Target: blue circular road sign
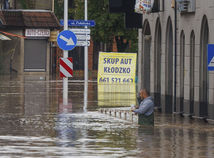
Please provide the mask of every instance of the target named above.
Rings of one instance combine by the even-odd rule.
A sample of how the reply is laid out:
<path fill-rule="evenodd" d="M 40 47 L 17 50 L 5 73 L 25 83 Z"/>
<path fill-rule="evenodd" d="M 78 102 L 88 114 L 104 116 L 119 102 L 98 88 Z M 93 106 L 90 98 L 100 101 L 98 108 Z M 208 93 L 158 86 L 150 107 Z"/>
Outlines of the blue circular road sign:
<path fill-rule="evenodd" d="M 57 42 L 59 47 L 63 50 L 71 50 L 76 47 L 77 42 L 77 38 L 75 34 L 71 31 L 67 30 L 63 30 L 65 31 L 60 32 L 57 38 Z"/>

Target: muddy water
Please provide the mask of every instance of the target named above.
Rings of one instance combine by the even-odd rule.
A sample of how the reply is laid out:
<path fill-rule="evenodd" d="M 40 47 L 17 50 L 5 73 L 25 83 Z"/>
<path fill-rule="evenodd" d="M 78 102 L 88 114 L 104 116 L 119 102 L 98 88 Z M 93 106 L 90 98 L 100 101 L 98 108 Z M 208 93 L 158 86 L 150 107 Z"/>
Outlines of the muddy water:
<path fill-rule="evenodd" d="M 139 157 L 152 158 L 157 157 L 168 158 L 181 158 L 185 157 L 194 158 L 214 158 L 214 125 L 208 125 L 201 121 L 182 118 L 175 116 L 155 113 L 155 128 L 142 128 L 131 123 L 98 113 L 97 110 L 108 101 L 105 105 L 109 105 L 109 99 L 101 99 L 101 104 L 97 92 L 98 88 L 96 82 L 90 82 L 88 87 L 89 91 L 87 105 L 87 112 L 83 112 L 84 100 L 84 83 L 80 81 L 69 81 L 69 104 L 63 107 L 62 100 L 62 81 L 53 80 L 43 77 L 34 77 L 26 76 L 16 78 L 0 77 L 0 157 L 54 157 L 59 158 L 72 157 Z"/>

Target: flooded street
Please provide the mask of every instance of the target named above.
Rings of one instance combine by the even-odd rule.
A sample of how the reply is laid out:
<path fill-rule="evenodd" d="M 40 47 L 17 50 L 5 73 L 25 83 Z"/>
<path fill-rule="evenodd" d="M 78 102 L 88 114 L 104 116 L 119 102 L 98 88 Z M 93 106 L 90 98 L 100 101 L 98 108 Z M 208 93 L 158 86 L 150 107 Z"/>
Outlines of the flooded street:
<path fill-rule="evenodd" d="M 89 82 L 88 89 L 88 99 L 87 104 L 84 104 L 84 82 L 75 80 L 69 81 L 69 98 L 67 107 L 63 105 L 62 92 L 63 84 L 61 80 L 54 80 L 43 77 L 24 76 L 11 79 L 6 76 L 0 78 L 0 150 L 0 157 L 12 157 L 16 158 L 31 157 L 49 157 L 53 158 L 80 157 L 98 157 L 102 158 L 109 157 L 119 157 L 172 158 L 181 158 L 185 157 L 192 158 L 214 158 L 214 125 L 210 125 L 198 120 L 193 120 L 175 115 L 167 115 L 159 113 L 155 113 L 155 128 L 141 127 L 128 121 L 123 120 L 99 113 L 98 110 L 104 106 L 110 106 L 109 102 L 116 106 L 121 100 L 128 99 L 123 105 L 128 106 L 134 102 L 133 97 L 136 95 L 118 92 L 109 94 L 103 92 L 99 94 L 98 87 L 96 82 Z M 87 110 L 83 110 L 84 105 L 87 105 Z M 124 99 L 123 95 L 129 96 Z M 114 96 L 119 96 L 115 100 Z"/>

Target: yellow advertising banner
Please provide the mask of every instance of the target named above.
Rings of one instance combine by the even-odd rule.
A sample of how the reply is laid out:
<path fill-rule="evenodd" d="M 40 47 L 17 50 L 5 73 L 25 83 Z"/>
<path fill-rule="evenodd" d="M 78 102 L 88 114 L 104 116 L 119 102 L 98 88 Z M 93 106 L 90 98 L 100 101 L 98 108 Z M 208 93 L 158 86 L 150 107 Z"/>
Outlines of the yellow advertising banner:
<path fill-rule="evenodd" d="M 103 84 L 101 83 L 108 84 L 120 84 L 135 83 L 136 69 L 136 62 L 137 54 L 135 53 L 112 53 L 100 52 L 99 55 L 98 77 L 97 80 L 98 84 Z"/>
<path fill-rule="evenodd" d="M 136 105 L 136 87 L 135 83 L 136 71 L 136 60 L 137 56 L 136 53 L 112 53 L 100 52 L 99 55 L 98 79 L 98 106 L 109 107 L 120 107 L 129 106 L 133 104 Z"/>
<path fill-rule="evenodd" d="M 98 84 L 98 106 L 107 107 L 128 107 L 133 104 L 134 105 L 136 105 L 136 87 L 135 83 L 132 83 L 128 84 Z"/>

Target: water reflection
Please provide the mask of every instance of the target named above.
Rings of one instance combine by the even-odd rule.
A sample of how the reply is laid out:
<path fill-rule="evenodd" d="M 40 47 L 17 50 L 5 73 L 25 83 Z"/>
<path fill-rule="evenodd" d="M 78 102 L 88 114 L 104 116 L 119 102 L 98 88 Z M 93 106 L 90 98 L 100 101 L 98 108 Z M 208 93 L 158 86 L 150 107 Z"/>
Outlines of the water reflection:
<path fill-rule="evenodd" d="M 74 143 L 77 139 L 77 133 L 74 128 L 73 128 L 71 123 L 76 121 L 74 120 L 76 119 L 72 118 L 69 114 L 62 113 L 57 116 L 57 120 L 55 128 L 57 132 L 57 136 L 59 141 L 57 142 L 57 146 L 68 147 L 76 146 L 75 145 L 75 143 Z"/>
<path fill-rule="evenodd" d="M 46 81 L 46 77 L 44 76 L 24 76 L 23 79 L 23 84 L 24 82 L 23 88 L 23 92 L 24 92 L 22 96 L 24 101 L 24 110 L 25 116 L 27 116 L 38 115 L 49 111 L 49 96 L 48 98 L 49 90 L 49 85 Z M 33 85 L 32 83 L 33 81 Z"/>
<path fill-rule="evenodd" d="M 98 106 L 103 107 L 120 107 L 129 106 L 133 104 L 136 105 L 136 87 L 135 83 L 131 84 L 131 83 L 129 84 L 98 84 Z"/>
<path fill-rule="evenodd" d="M 88 100 L 88 81 L 84 81 L 84 102 L 83 111 L 86 112 L 87 112 Z"/>
<path fill-rule="evenodd" d="M 98 104 L 106 105 L 110 105 L 108 100 L 99 97 L 97 93 L 97 86 L 95 82 L 88 82 L 88 97 L 84 103 L 84 82 L 80 81 L 69 81 L 68 93 L 69 93 L 68 105 L 63 105 L 62 93 L 63 85 L 63 81 L 50 80 L 45 77 L 34 78 L 27 76 L 11 80 L 5 78 L 0 80 L 0 150 L 0 156 L 5 157 L 99 157 L 125 157 L 172 158 L 190 157 L 199 158 L 206 157 L 210 158 L 214 157 L 214 129 L 213 125 L 208 125 L 201 121 L 169 115 L 155 113 L 155 128 L 139 127 L 130 122 L 105 115 L 97 112 L 99 108 Z M 107 96 L 102 91 L 101 96 Z M 87 107 L 87 112 L 84 112 L 84 107 Z"/>

